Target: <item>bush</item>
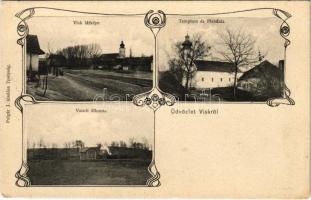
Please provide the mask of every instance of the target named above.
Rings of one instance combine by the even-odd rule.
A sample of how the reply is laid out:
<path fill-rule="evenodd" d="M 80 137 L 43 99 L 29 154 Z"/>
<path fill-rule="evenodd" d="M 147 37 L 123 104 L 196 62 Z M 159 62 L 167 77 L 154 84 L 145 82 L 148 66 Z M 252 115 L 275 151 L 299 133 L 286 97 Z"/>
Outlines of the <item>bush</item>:
<path fill-rule="evenodd" d="M 180 100 L 184 100 L 185 96 L 185 95 L 187 92 L 185 88 L 182 85 L 170 71 L 166 71 L 161 73 L 160 72 L 159 86 L 162 91 L 165 92 L 172 94 L 177 98 Z"/>

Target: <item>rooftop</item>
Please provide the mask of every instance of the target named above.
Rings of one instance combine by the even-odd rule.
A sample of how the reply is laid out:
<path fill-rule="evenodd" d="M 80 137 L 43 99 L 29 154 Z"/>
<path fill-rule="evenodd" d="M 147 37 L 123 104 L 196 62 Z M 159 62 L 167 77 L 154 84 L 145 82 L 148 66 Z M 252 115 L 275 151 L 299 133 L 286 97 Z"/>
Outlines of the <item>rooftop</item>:
<path fill-rule="evenodd" d="M 281 77 L 281 73 L 280 69 L 268 61 L 266 60 L 264 60 L 264 61 L 257 65 L 251 69 L 247 71 L 241 76 L 239 80 L 243 80 L 251 78 L 258 78 L 262 76 L 266 76 L 264 77 L 271 76 Z"/>
<path fill-rule="evenodd" d="M 197 68 L 197 71 L 207 71 L 220 72 L 224 72 L 233 73 L 235 70 L 235 68 L 233 64 L 228 62 L 215 61 L 199 60 L 194 61 L 194 62 Z M 240 72 L 240 70 L 237 71 Z"/>
<path fill-rule="evenodd" d="M 45 54 L 45 52 L 44 51 L 40 49 L 40 47 L 37 35 L 27 35 L 26 37 L 27 53 L 35 54 L 40 55 Z"/>

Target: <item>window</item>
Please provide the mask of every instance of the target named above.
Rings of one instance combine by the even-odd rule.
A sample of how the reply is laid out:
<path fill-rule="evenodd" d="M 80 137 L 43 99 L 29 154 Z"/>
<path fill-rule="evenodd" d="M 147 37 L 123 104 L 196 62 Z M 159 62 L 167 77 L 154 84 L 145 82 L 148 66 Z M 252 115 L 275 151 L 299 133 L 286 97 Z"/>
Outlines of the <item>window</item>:
<path fill-rule="evenodd" d="M 211 81 L 213 82 L 214 79 L 212 77 Z"/>
<path fill-rule="evenodd" d="M 202 77 L 202 83 L 204 81 L 204 77 Z"/>
<path fill-rule="evenodd" d="M 222 82 L 222 78 L 220 78 L 221 83 Z"/>
<path fill-rule="evenodd" d="M 229 82 L 231 82 L 231 78 L 229 78 Z"/>

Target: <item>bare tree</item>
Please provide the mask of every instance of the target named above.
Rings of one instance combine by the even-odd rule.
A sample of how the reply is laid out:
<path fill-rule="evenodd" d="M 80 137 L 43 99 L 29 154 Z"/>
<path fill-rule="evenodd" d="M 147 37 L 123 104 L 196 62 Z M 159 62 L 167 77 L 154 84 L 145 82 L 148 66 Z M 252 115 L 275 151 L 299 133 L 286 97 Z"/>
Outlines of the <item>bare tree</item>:
<path fill-rule="evenodd" d="M 233 96 L 235 100 L 236 98 L 237 79 L 237 75 L 239 67 L 249 65 L 258 62 L 258 56 L 255 50 L 255 45 L 256 39 L 250 34 L 241 29 L 235 30 L 226 28 L 224 32 L 218 33 L 221 42 L 220 43 L 221 46 L 218 52 L 225 60 L 233 64 L 234 68 L 234 73 Z"/>
<path fill-rule="evenodd" d="M 201 59 L 209 55 L 210 49 L 211 48 L 208 44 L 207 42 L 202 39 L 202 35 L 198 34 L 194 34 L 191 39 L 188 35 L 187 35 L 184 42 L 177 42 L 174 46 L 174 50 L 176 54 L 176 57 L 169 60 L 169 65 L 170 69 L 173 73 L 178 72 L 177 76 L 180 76 L 176 79 L 180 81 L 180 79 L 185 80 L 185 89 L 188 91 L 190 88 L 191 81 L 196 71 L 196 69 L 194 61 Z"/>
<path fill-rule="evenodd" d="M 43 148 L 45 146 L 44 142 L 42 138 L 40 138 L 39 143 L 39 148 Z"/>
<path fill-rule="evenodd" d="M 47 57 L 52 54 L 53 54 L 54 50 L 51 48 L 50 41 L 49 41 L 47 46 L 48 52 L 47 54 L 46 52 L 46 57 Z"/>
<path fill-rule="evenodd" d="M 127 147 L 126 141 L 125 143 L 123 140 L 120 140 L 119 143 L 120 147 Z"/>
<path fill-rule="evenodd" d="M 68 147 L 68 149 L 71 148 L 71 144 L 73 143 L 70 142 L 66 142 L 62 145 L 65 146 L 63 147 L 67 149 Z"/>
<path fill-rule="evenodd" d="M 88 45 L 87 46 L 87 53 L 88 57 L 94 59 L 92 58 L 97 58 L 101 53 L 101 48 L 99 44 L 93 43 Z"/>
<path fill-rule="evenodd" d="M 94 65 L 98 62 L 98 58 L 100 57 L 102 51 L 100 45 L 95 43 L 91 43 L 93 44 L 89 44 L 87 47 L 87 52 L 88 58 L 90 58 L 92 63 L 92 67 L 94 67 Z"/>
<path fill-rule="evenodd" d="M 148 149 L 146 150 L 150 149 L 150 146 L 148 141 L 146 137 L 143 137 L 142 139 L 143 149 Z"/>
<path fill-rule="evenodd" d="M 135 142 L 135 140 L 132 136 L 130 139 L 129 137 L 129 147 L 133 147 Z"/>
<path fill-rule="evenodd" d="M 57 51 L 57 54 L 62 55 L 66 58 L 68 67 L 73 67 L 77 66 L 82 67 L 86 67 L 88 63 L 87 60 L 89 59 L 94 63 L 98 58 L 101 54 L 101 49 L 99 44 L 93 43 L 91 44 L 70 46 Z"/>
<path fill-rule="evenodd" d="M 35 149 L 36 147 L 36 143 L 34 141 L 32 144 L 32 148 Z"/>
<path fill-rule="evenodd" d="M 76 140 L 75 142 L 74 140 L 73 147 L 78 148 L 84 148 L 85 145 L 83 141 L 81 140 Z"/>
<path fill-rule="evenodd" d="M 119 145 L 119 143 L 115 141 L 112 141 L 110 145 L 110 146 L 114 147 L 118 147 Z"/>
<path fill-rule="evenodd" d="M 47 61 L 44 66 L 44 70 L 40 73 L 43 73 L 44 77 L 42 80 L 42 88 L 44 89 L 43 96 L 47 95 L 46 94 L 47 89 L 48 85 L 48 76 L 49 70 L 47 65 Z M 45 53 L 45 60 L 48 60 L 50 56 L 51 55 L 52 55 L 54 51 L 50 44 L 50 40 L 47 45 L 47 51 L 49 52 Z M 39 77 L 40 79 L 40 76 Z"/>

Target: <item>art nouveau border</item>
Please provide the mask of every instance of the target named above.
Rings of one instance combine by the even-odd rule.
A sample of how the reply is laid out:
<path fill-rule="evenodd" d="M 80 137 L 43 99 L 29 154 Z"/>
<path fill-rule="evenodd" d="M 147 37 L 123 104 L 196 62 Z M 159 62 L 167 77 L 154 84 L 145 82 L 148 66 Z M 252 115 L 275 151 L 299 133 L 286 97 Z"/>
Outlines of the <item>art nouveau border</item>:
<path fill-rule="evenodd" d="M 245 10 L 217 13 L 183 14 L 173 13 L 169 13 L 165 14 L 164 12 L 160 10 L 156 12 L 151 10 L 146 13 L 130 14 L 111 14 L 90 12 L 86 12 L 62 9 L 57 8 L 41 7 L 34 7 L 23 10 L 15 15 L 21 20 L 17 27 L 17 32 L 20 37 L 16 42 L 23 47 L 25 46 L 25 38 L 29 32 L 29 28 L 26 21 L 33 17 L 35 13 L 35 9 L 47 9 L 52 10 L 85 14 L 109 16 L 145 16 L 144 21 L 146 26 L 151 30 L 155 40 L 154 62 L 153 79 L 153 86 L 151 90 L 142 94 L 138 94 L 133 100 L 133 103 L 140 106 L 145 104 L 140 101 L 142 96 L 150 96 L 151 92 L 163 94 L 163 98 L 159 96 L 160 101 L 157 103 L 165 105 L 163 99 L 164 98 L 170 102 L 176 102 L 176 100 L 173 96 L 162 91 L 158 86 L 158 82 L 157 47 L 157 36 L 160 31 L 166 24 L 166 20 L 167 16 L 201 16 L 220 15 L 224 15 L 238 13 L 249 12 L 261 10 L 271 10 L 273 15 L 280 19 L 282 22 L 280 26 L 280 35 L 284 40 L 284 61 L 285 59 L 284 68 L 284 72 L 286 68 L 286 48 L 290 45 L 290 41 L 288 37 L 290 33 L 290 29 L 289 25 L 286 21 L 292 16 L 287 12 L 279 9 L 273 8 L 257 8 Z M 283 97 L 279 98 L 273 98 L 266 101 L 268 102 L 230 102 L 217 102 L 216 103 L 233 104 L 239 103 L 246 104 L 261 104 L 265 103 L 270 106 L 274 107 L 281 104 L 294 105 L 295 101 L 290 97 L 291 92 L 284 82 Z M 22 94 L 26 94 L 25 79 L 25 70 L 23 70 L 23 89 Z M 35 100 L 36 102 L 41 103 L 62 103 L 62 101 L 39 101 Z M 25 60 L 25 49 L 23 52 L 23 63 Z M 147 98 L 146 101 L 146 105 L 150 102 L 149 99 L 151 98 Z M 73 101 L 72 103 L 81 103 L 78 101 Z M 210 103 L 214 103 L 216 102 L 209 102 Z M 155 108 L 148 106 L 153 109 Z M 285 74 L 284 79 L 285 81 Z"/>
<path fill-rule="evenodd" d="M 94 13 L 75 11 L 54 8 L 40 7 L 35 7 L 26 9 L 16 14 L 16 16 L 21 20 L 17 26 L 17 32 L 20 37 L 17 42 L 22 48 L 22 67 L 23 71 L 22 76 L 22 89 L 21 94 L 15 101 L 15 105 L 20 111 L 22 115 L 22 125 L 24 121 L 24 116 L 23 107 L 27 104 L 39 104 L 43 103 L 60 104 L 90 104 L 97 103 L 96 101 L 84 102 L 66 102 L 44 101 L 38 101 L 32 96 L 26 93 L 26 43 L 26 37 L 29 32 L 29 28 L 27 22 L 35 13 L 35 9 L 49 9 L 53 10 L 71 12 L 83 14 L 88 14 L 110 16 L 140 16 L 144 17 L 145 13 L 141 14 L 112 14 Z M 155 165 L 155 155 L 154 151 L 155 147 L 153 145 L 152 156 L 152 160 L 148 168 L 148 172 L 150 173 L 151 177 L 147 180 L 146 185 L 100 185 L 102 186 L 94 185 L 72 185 L 69 187 L 151 187 L 160 186 L 159 180 L 160 176 Z M 24 130 L 22 128 L 22 164 L 20 168 L 16 173 L 15 177 L 17 178 L 16 185 L 20 187 L 24 187 L 33 186 L 30 180 L 27 175 L 29 168 L 27 162 L 27 154 L 25 150 L 26 139 L 24 134 Z M 39 185 L 34 187 L 57 187 L 62 185 L 51 185 L 45 186 Z M 128 104 L 128 102 L 118 102 L 124 104 Z M 153 131 L 153 135 L 155 135 L 155 130 Z M 154 129 L 155 129 L 155 121 L 154 122 Z M 155 120 L 155 115 L 153 119 Z"/>
<path fill-rule="evenodd" d="M 157 61 L 158 55 L 157 37 L 161 29 L 165 27 L 167 17 L 172 16 L 187 16 L 210 15 L 221 15 L 242 12 L 249 12 L 257 10 L 271 10 L 273 15 L 280 19 L 282 22 L 280 28 L 280 35 L 284 40 L 285 56 L 284 60 L 286 60 L 286 50 L 290 43 L 288 37 L 290 33 L 290 28 L 287 22 L 291 15 L 285 11 L 274 8 L 259 8 L 247 10 L 220 13 L 200 14 L 166 14 L 162 11 L 156 11 L 151 10 L 146 13 L 134 14 L 109 14 L 85 12 L 45 7 L 34 7 L 23 10 L 15 15 L 21 20 L 17 26 L 17 33 L 19 36 L 17 42 L 22 48 L 22 65 L 23 69 L 22 76 L 22 91 L 20 96 L 15 101 L 15 105 L 21 112 L 23 117 L 23 105 L 26 103 L 31 103 L 35 104 L 42 103 L 68 104 L 87 103 L 94 103 L 92 102 L 66 102 L 44 101 L 37 101 L 33 96 L 26 94 L 26 72 L 25 68 L 26 56 L 26 43 L 25 39 L 29 32 L 29 28 L 26 21 L 33 17 L 36 9 L 46 9 L 69 12 L 84 14 L 122 16 L 144 16 L 144 20 L 146 27 L 150 29 L 154 37 L 154 55 L 153 86 L 150 91 L 136 95 L 133 99 L 133 104 L 137 106 L 147 106 L 154 111 L 154 141 L 156 130 L 155 132 L 156 111 L 162 106 L 172 106 L 177 102 L 174 95 L 163 92 L 158 86 L 159 79 L 158 78 L 158 65 Z M 270 99 L 266 102 L 221 102 L 225 104 L 233 104 L 237 103 L 244 104 L 262 104 L 264 103 L 272 107 L 278 106 L 282 104 L 289 105 L 294 105 L 295 101 L 290 96 L 291 94 L 289 89 L 284 82 L 283 98 L 278 98 Z M 31 186 L 31 182 L 27 176 L 28 168 L 26 155 L 24 151 L 24 143 L 25 139 L 23 133 L 22 134 L 23 141 L 22 162 L 21 167 L 16 174 L 17 179 L 16 184 L 18 186 Z M 152 177 L 147 181 L 146 186 L 160 186 L 160 175 L 155 164 L 155 150 L 153 151 L 153 157 L 148 169 Z M 286 64 L 284 64 L 284 68 L 286 69 Z M 110 188 L 115 186 L 106 186 Z M 154 143 L 154 149 L 155 149 L 155 141 Z"/>

